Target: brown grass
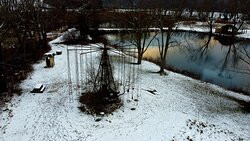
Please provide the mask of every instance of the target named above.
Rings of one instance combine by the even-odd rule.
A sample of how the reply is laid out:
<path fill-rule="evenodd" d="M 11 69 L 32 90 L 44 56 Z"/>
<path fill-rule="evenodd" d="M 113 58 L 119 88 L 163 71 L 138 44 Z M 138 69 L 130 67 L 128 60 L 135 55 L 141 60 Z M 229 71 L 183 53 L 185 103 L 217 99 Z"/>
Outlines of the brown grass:
<path fill-rule="evenodd" d="M 144 54 L 143 55 L 143 59 L 145 60 L 149 60 L 153 62 L 159 62 L 160 61 L 160 57 L 159 50 L 158 48 L 148 48 Z"/>

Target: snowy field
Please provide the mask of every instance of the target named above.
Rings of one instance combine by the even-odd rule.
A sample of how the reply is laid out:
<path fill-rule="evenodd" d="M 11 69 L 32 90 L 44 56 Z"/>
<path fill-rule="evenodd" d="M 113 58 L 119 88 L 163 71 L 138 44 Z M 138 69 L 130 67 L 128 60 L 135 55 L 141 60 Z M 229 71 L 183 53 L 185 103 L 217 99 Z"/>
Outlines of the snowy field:
<path fill-rule="evenodd" d="M 123 96 L 124 105 L 111 115 L 100 117 L 95 117 L 81 112 L 78 108 L 80 105 L 78 101 L 79 94 L 74 90 L 72 96 L 69 96 L 67 82 L 68 78 L 67 73 L 67 64 L 66 49 L 64 45 L 58 44 L 51 44 L 52 48 L 51 52 L 58 50 L 62 50 L 62 55 L 55 56 L 55 64 L 54 68 L 44 68 L 46 61 L 41 61 L 33 66 L 35 71 L 20 85 L 23 89 L 23 95 L 15 97 L 0 113 L 0 141 L 98 141 L 147 141 L 174 140 L 178 141 L 187 140 L 202 141 L 250 140 L 250 114 L 245 112 L 240 104 L 234 101 L 235 98 L 241 100 L 250 101 L 249 97 L 240 94 L 225 90 L 217 86 L 199 81 L 176 73 L 170 72 L 165 76 L 161 76 L 155 72 L 159 70 L 158 66 L 148 62 L 143 61 L 140 75 L 141 89 L 136 101 L 132 100 L 130 96 Z M 38 94 L 34 94 L 30 93 L 31 89 L 38 83 L 46 84 L 47 88 L 44 93 Z M 145 90 L 156 90 L 155 94 L 150 93 Z M 98 118 L 102 119 L 98 122 L 94 121 Z M 135 111 L 130 109 L 135 107 Z M 74 57 L 72 52 L 71 57 Z"/>

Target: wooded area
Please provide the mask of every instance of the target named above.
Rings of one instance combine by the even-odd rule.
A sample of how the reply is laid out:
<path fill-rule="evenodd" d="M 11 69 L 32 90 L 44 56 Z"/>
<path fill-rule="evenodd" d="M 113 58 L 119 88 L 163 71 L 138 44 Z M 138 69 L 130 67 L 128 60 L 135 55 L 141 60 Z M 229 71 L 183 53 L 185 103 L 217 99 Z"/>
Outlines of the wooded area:
<path fill-rule="evenodd" d="M 138 64 L 140 64 L 144 52 L 146 51 L 150 44 L 145 42 L 150 31 L 149 28 L 159 28 L 160 30 L 155 35 L 159 34 L 163 35 L 167 31 L 167 37 L 165 41 L 159 41 L 159 49 L 161 56 L 161 73 L 165 64 L 164 62 L 169 46 L 176 44 L 173 42 L 169 42 L 176 24 L 180 21 L 200 21 L 207 22 L 211 30 L 214 22 L 226 22 L 236 24 L 243 24 L 249 20 L 249 14 L 248 10 L 250 5 L 250 1 L 237 0 L 217 1 L 206 0 L 196 1 L 178 0 L 180 1 L 138 0 L 119 1 L 107 0 L 62 0 L 64 1 L 56 0 L 52 1 L 46 0 L 42 2 L 39 0 L 0 0 L 0 7 L 0 81 L 1 87 L 0 92 L 14 90 L 15 84 L 26 77 L 26 73 L 30 72 L 32 63 L 38 60 L 42 57 L 43 53 L 49 50 L 48 43 L 47 34 L 52 31 L 61 30 L 72 27 L 76 27 L 81 33 L 81 40 L 85 40 L 88 34 L 94 37 L 100 35 L 98 28 L 103 27 L 129 28 L 134 30 L 131 36 L 131 43 L 136 46 L 138 54 Z M 219 12 L 225 17 L 222 19 L 214 19 L 214 12 Z"/>

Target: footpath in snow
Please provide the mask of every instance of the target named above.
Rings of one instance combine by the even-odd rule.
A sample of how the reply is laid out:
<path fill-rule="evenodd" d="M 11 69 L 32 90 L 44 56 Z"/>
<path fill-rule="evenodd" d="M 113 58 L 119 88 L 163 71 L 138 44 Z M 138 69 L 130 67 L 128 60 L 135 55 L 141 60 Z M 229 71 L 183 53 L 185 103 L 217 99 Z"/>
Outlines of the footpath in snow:
<path fill-rule="evenodd" d="M 203 140 L 207 141 L 242 140 L 250 140 L 250 114 L 244 111 L 239 103 L 233 100 L 232 95 L 249 102 L 249 97 L 244 97 L 240 94 L 225 90 L 217 86 L 199 81 L 176 73 L 170 72 L 165 76 L 161 76 L 155 72 L 159 70 L 158 66 L 148 62 L 143 61 L 140 74 L 141 92 L 137 98 L 140 101 L 135 101 L 128 95 L 123 96 L 124 105 L 111 115 L 101 117 L 101 121 L 97 122 L 94 120 L 100 117 L 91 116 L 81 112 L 78 108 L 79 104 L 78 100 L 79 96 L 74 89 L 72 97 L 69 95 L 67 83 L 68 78 L 67 73 L 67 67 L 66 46 L 61 44 L 52 44 L 56 41 L 50 43 L 52 47 L 51 53 L 57 50 L 62 50 L 62 55 L 55 57 L 55 64 L 54 68 L 44 68 L 45 64 L 43 60 L 33 66 L 34 71 L 21 85 L 24 93 L 20 96 L 16 96 L 0 114 L 0 141 L 82 141 L 86 140 L 91 141 L 107 140 L 116 141 L 138 141 L 181 140 Z M 46 84 L 47 88 L 44 93 L 38 94 L 33 94 L 29 91 L 38 83 Z M 155 95 L 144 90 L 156 90 Z M 70 57 L 74 58 L 74 53 L 70 53 Z M 135 107 L 135 111 L 130 109 Z"/>

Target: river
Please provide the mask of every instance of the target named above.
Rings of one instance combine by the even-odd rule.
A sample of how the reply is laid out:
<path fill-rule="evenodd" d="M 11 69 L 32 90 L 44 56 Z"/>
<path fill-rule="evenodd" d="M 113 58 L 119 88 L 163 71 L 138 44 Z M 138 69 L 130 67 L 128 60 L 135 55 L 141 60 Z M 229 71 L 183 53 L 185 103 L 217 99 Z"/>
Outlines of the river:
<path fill-rule="evenodd" d="M 212 36 L 209 41 L 209 37 L 207 34 L 199 33 L 179 32 L 175 32 L 171 37 L 171 46 L 168 50 L 166 61 L 167 67 L 180 72 L 188 72 L 198 77 L 203 81 L 212 83 L 223 87 L 229 89 L 237 91 L 241 91 L 250 92 L 250 41 L 248 40 L 235 39 L 224 37 L 218 37 Z M 158 40 L 161 42 L 161 37 L 159 33 L 151 43 L 148 49 L 144 54 L 143 58 L 153 62 L 159 58 Z M 119 44 L 120 46 L 124 46 L 133 48 L 135 46 L 131 44 L 131 39 L 128 35 L 110 34 L 106 34 L 105 36 L 111 44 Z M 146 41 L 146 44 L 150 42 L 150 41 L 156 33 L 152 32 L 148 37 Z"/>

